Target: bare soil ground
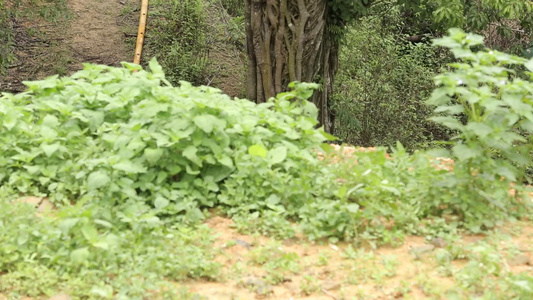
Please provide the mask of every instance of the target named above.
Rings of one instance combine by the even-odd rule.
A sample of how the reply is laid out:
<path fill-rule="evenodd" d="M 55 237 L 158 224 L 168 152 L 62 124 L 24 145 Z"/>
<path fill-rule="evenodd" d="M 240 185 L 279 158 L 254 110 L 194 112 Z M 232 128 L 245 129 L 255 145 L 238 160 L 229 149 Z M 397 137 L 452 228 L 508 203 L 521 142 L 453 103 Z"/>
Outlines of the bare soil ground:
<path fill-rule="evenodd" d="M 130 61 L 133 57 L 134 49 L 129 49 L 125 42 L 125 36 L 121 29 L 120 23 L 123 19 L 121 12 L 124 4 L 131 0 L 68 0 L 67 9 L 58 13 L 60 17 L 55 22 L 49 21 L 37 14 L 19 14 L 12 18 L 11 22 L 15 32 L 14 47 L 17 60 L 14 64 L 10 66 L 6 76 L 0 78 L 0 91 L 4 91 L 17 93 L 22 91 L 26 88 L 21 82 L 27 80 L 38 80 L 55 74 L 64 75 L 69 75 L 82 68 L 82 62 L 86 62 L 119 66 L 121 61 Z M 21 11 L 32 9 L 32 2 L 28 0 L 22 0 L 22 5 L 16 10 Z"/>
<path fill-rule="evenodd" d="M 73 63 L 69 68 L 74 70 L 83 68 L 80 62 L 88 62 L 115 66 L 119 66 L 121 61 L 132 61 L 134 49 L 128 49 L 124 42 L 124 35 L 121 31 L 118 22 L 123 5 L 127 0 L 95 0 L 91 1 L 83 0 L 69 0 L 69 6 L 75 14 L 74 20 L 71 24 L 66 34 L 69 38 L 67 44 L 72 51 L 73 59 Z"/>
<path fill-rule="evenodd" d="M 207 224 L 218 236 L 214 246 L 221 251 L 216 260 L 223 265 L 225 280 L 218 282 L 195 281 L 186 283 L 190 290 L 209 299 L 253 299 L 257 298 L 278 299 L 440 299 L 446 299 L 445 292 L 459 284 L 454 279 L 440 273 L 435 255 L 440 248 L 461 247 L 487 239 L 485 235 L 463 236 L 457 245 L 431 244 L 425 241 L 424 237 L 408 236 L 400 247 L 385 247 L 374 250 L 367 248 L 355 249 L 358 257 L 349 257 L 350 248 L 349 244 L 311 244 L 303 237 L 276 243 L 273 239 L 262 236 L 252 236 L 239 234 L 232 226 L 234 221 L 218 216 L 208 220 Z M 510 259 L 506 265 L 507 271 L 516 274 L 524 271 L 533 276 L 533 267 L 531 263 L 533 256 L 533 223 L 528 222 L 505 225 L 498 231 L 503 235 L 508 235 L 513 237 L 500 242 L 502 249 L 517 248 L 522 254 L 520 261 Z M 268 267 L 257 265 L 257 258 L 262 249 L 271 249 L 272 245 L 285 254 L 293 253 L 300 266 L 296 272 L 286 272 L 278 284 L 268 283 L 269 273 Z M 466 264 L 466 260 L 453 261 L 453 268 L 460 269 Z M 417 251 L 425 252 L 418 255 Z"/>

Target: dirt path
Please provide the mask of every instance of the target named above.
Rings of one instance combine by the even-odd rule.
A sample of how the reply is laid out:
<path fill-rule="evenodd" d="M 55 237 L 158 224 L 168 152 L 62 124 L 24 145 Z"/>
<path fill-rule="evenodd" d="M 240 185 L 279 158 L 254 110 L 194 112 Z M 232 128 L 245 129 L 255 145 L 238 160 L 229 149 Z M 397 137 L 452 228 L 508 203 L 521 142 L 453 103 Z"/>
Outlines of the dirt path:
<path fill-rule="evenodd" d="M 72 51 L 73 61 L 69 69 L 78 69 L 82 68 L 81 62 L 87 62 L 118 66 L 121 61 L 130 61 L 133 57 L 134 49 L 128 49 L 124 42 L 124 36 L 117 22 L 123 7 L 123 3 L 128 1 L 110 0 L 69 0 L 69 6 L 74 14 L 74 19 L 67 33 L 69 37 L 69 45 Z"/>
<path fill-rule="evenodd" d="M 87 62 L 119 66 L 121 61 L 132 61 L 134 52 L 134 46 L 127 46 L 124 32 L 128 31 L 131 40 L 136 28 L 138 14 L 133 4 L 138 2 L 131 0 L 68 0 L 66 5 L 53 6 L 47 2 L 36 5 L 28 0 L 24 0 L 16 8 L 17 14 L 13 13 L 9 20 L 13 34 L 13 54 L 17 57 L 15 61 L 9 66 L 5 75 L 0 75 L 0 91 L 16 93 L 23 91 L 25 87 L 22 82 L 28 80 L 39 80 L 55 74 L 64 75 L 69 75 L 82 68 L 82 63 Z M 47 8 L 55 11 L 55 22 L 42 17 Z M 10 8 L 15 10 L 11 4 Z"/>

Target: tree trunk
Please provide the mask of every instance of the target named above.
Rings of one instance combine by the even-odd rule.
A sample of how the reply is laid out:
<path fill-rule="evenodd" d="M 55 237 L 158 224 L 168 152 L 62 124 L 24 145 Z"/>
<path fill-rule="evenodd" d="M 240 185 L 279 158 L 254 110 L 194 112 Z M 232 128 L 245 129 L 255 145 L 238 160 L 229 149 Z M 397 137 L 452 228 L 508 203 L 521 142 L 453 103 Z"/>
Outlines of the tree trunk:
<path fill-rule="evenodd" d="M 327 0 L 246 0 L 246 8 L 245 12 L 248 59 L 248 72 L 247 97 L 251 100 L 261 103 L 285 90 L 291 81 L 308 82 L 314 82 L 322 84 L 322 89 L 315 92 L 311 100 L 319 109 L 319 122 L 327 132 L 333 132 L 334 120 L 334 113 L 328 101 L 332 91 L 334 76 L 338 67 L 338 43 L 327 30 Z"/>

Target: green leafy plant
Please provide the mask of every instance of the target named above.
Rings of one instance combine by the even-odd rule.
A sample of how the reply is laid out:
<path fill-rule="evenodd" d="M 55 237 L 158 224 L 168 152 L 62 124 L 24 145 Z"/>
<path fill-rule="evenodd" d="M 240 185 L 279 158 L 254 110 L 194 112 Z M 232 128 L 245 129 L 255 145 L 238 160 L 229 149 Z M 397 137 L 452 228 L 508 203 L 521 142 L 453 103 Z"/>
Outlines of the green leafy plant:
<path fill-rule="evenodd" d="M 525 171 L 532 163 L 530 152 L 533 148 L 531 137 L 533 130 L 533 85 L 532 81 L 533 61 L 492 50 L 473 51 L 472 47 L 481 47 L 484 39 L 480 36 L 466 33 L 457 29 L 450 29 L 450 36 L 435 40 L 433 44 L 449 48 L 461 62 L 450 64 L 451 70 L 436 77 L 435 81 L 438 86 L 427 103 L 438 107 L 434 110 L 438 115 L 431 118 L 436 122 L 456 131 L 456 135 L 451 142 L 451 152 L 444 155 L 455 158 L 454 177 L 450 177 L 438 185 L 445 187 L 450 196 L 448 200 L 443 200 L 437 205 L 446 205 L 448 210 L 460 215 L 474 232 L 480 226 L 493 227 L 495 221 L 516 212 L 520 204 L 527 204 L 529 199 L 520 200 L 522 189 L 521 183 L 525 181 Z M 511 182 L 517 182 L 518 193 L 513 198 L 509 192 Z M 509 66 L 524 66 L 527 70 L 522 76 Z"/>
<path fill-rule="evenodd" d="M 398 141 L 411 151 L 424 147 L 436 140 L 447 139 L 449 134 L 445 128 L 427 120 L 432 109 L 423 104 L 435 86 L 430 82 L 447 59 L 446 53 L 440 49 L 432 47 L 429 42 L 413 43 L 407 42 L 405 34 L 397 31 L 406 25 L 398 7 L 392 7 L 387 14 L 364 17 L 351 26 L 343 39 L 339 57 L 340 67 L 335 79 L 335 90 L 333 97 L 336 119 L 335 134 L 346 143 L 365 147 L 384 146 L 393 146 Z"/>
<path fill-rule="evenodd" d="M 266 280 L 273 284 L 278 284 L 283 282 L 288 275 L 296 273 L 300 268 L 298 260 L 299 258 L 297 254 L 293 252 L 287 252 L 282 250 L 282 246 L 278 243 L 273 243 L 266 246 L 255 249 L 250 252 L 250 260 L 254 263 L 263 266 L 267 273 Z"/>

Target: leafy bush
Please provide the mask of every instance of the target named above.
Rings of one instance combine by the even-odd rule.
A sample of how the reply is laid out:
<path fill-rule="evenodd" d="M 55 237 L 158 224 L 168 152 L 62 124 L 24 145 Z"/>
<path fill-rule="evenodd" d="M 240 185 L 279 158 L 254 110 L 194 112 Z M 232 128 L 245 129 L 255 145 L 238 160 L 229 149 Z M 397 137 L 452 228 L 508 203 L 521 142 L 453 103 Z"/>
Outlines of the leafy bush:
<path fill-rule="evenodd" d="M 462 62 L 450 64 L 451 70 L 436 77 L 435 81 L 438 86 L 427 103 L 438 106 L 434 111 L 439 114 L 431 119 L 458 132 L 453 140 L 451 155 L 456 161 L 453 179 L 445 183 L 453 195 L 446 203 L 449 209 L 459 213 L 474 224 L 492 227 L 494 220 L 508 215 L 513 209 L 515 198 L 511 197 L 508 190 L 511 182 L 524 182 L 526 168 L 531 167 L 533 161 L 530 154 L 533 149 L 533 141 L 530 136 L 533 131 L 533 61 L 491 50 L 473 52 L 471 48 L 483 46 L 483 39 L 480 35 L 467 34 L 457 29 L 452 29 L 449 36 L 435 40 L 433 44 L 450 48 L 452 52 Z M 525 66 L 524 78 L 520 78 L 510 66 Z M 465 117 L 467 122 L 461 122 Z"/>
<path fill-rule="evenodd" d="M 72 201 L 99 201 L 126 209 L 131 206 L 147 205 L 163 215 L 172 215 L 184 222 L 194 222 L 202 218 L 201 207 L 211 207 L 220 202 L 231 207 L 230 214 L 281 206 L 294 206 L 317 193 L 317 188 L 307 189 L 315 183 L 313 168 L 318 168 L 318 160 L 310 152 L 326 139 L 323 131 L 315 129 L 317 109 L 304 99 L 312 95 L 308 85 L 298 85 L 293 92 L 280 94 L 273 102 L 257 105 L 246 100 L 231 100 L 214 89 L 205 87 L 195 88 L 185 82 L 178 88 L 159 85 L 163 82 L 168 84 L 158 64 L 153 60 L 150 65 L 152 73 L 141 71 L 132 75 L 131 70 L 139 70 L 137 66 L 126 64 L 123 69 L 91 65 L 69 78 L 50 77 L 43 81 L 27 82 L 30 91 L 18 95 L 4 94 L 0 103 L 0 123 L 3 129 L 0 146 L 0 184 L 14 188 L 18 193 L 49 196 L 53 202 L 66 204 Z"/>
<path fill-rule="evenodd" d="M 472 232 L 477 232 L 494 226 L 509 218 L 522 216 L 531 212 L 532 202 L 524 185 L 525 169 L 531 166 L 533 107 L 533 88 L 532 81 L 533 61 L 491 50 L 472 52 L 471 47 L 482 45 L 482 37 L 465 33 L 459 30 L 451 30 L 450 36 L 435 41 L 436 45 L 448 47 L 461 62 L 450 64 L 452 70 L 436 77 L 437 86 L 428 103 L 439 106 L 434 110 L 438 115 L 430 119 L 458 133 L 450 142 L 451 152 L 445 149 L 408 155 L 400 144 L 394 149 L 390 160 L 385 160 L 385 149 L 378 149 L 374 152 L 356 154 L 357 163 L 335 165 L 337 178 L 342 178 L 343 185 L 338 191 L 339 199 L 327 203 L 313 203 L 302 208 L 302 214 L 310 214 L 301 224 L 311 237 L 323 237 L 325 233 L 333 238 L 350 239 L 363 235 L 365 239 L 390 240 L 390 234 L 398 230 L 410 230 L 421 234 L 427 229 L 415 227 L 423 218 L 452 217 L 454 226 L 463 227 Z M 436 155 L 455 159 L 453 172 L 437 167 Z M 524 67 L 530 71 L 523 74 L 525 78 L 521 78 L 508 66 L 513 64 Z M 514 181 L 515 195 L 508 192 Z"/>
<path fill-rule="evenodd" d="M 128 221 L 118 222 L 124 215 L 118 215 L 116 211 L 101 205 L 78 205 L 61 209 L 52 217 L 36 218 L 34 209 L 25 204 L 13 204 L 1 199 L 0 207 L 0 273 L 8 272 L 0 278 L 0 293 L 38 297 L 44 295 L 51 296 L 61 291 L 77 298 L 91 296 L 100 299 L 142 299 L 148 295 L 155 299 L 168 299 L 169 295 L 161 297 L 150 293 L 156 288 L 166 289 L 172 280 L 182 280 L 186 278 L 214 278 L 218 276 L 219 265 L 213 261 L 212 234 L 206 227 L 199 227 L 193 230 L 175 226 L 164 228 L 153 218 L 138 218 L 133 211 L 125 212 L 133 217 Z"/>
<path fill-rule="evenodd" d="M 43 282 L 34 294 L 52 294 L 53 288 L 63 285 L 76 296 L 97 293 L 104 298 L 116 292 L 130 299 L 145 295 L 160 282 L 152 278 L 180 279 L 217 276 L 217 264 L 210 261 L 208 230 L 188 229 L 183 225 L 199 222 L 204 216 L 201 209 L 221 205 L 230 215 L 243 216 L 255 211 L 270 218 L 276 214 L 284 220 L 294 216 L 299 206 L 329 194 L 323 177 L 313 178 L 322 167 L 312 151 L 327 139 L 323 130 L 315 129 L 317 110 L 307 99 L 316 85 L 293 85 L 294 91 L 281 94 L 270 102 L 258 105 L 246 100 L 234 100 L 209 87 L 196 88 L 185 82 L 179 87 L 170 87 L 155 59 L 150 64 L 151 72 L 143 71 L 140 66 L 124 63 L 125 69 L 86 64 L 84 69 L 69 77 L 50 77 L 42 81 L 26 82 L 29 91 L 15 95 L 4 93 L 0 99 L 0 190 L 1 194 L 0 221 L 0 272 L 10 272 L 3 276 L 0 291 L 30 291 L 31 286 L 19 284 L 31 269 L 37 268 L 50 276 L 51 282 Z M 60 208 L 52 217 L 36 218 L 30 209 L 24 209 L 4 200 L 17 198 L 20 194 L 46 196 Z M 140 278 L 145 284 L 121 291 L 131 278 Z M 120 266 L 131 271 L 116 274 Z M 85 282 L 75 282 L 82 273 Z M 33 258 L 29 262 L 25 259 L 31 252 Z"/>
<path fill-rule="evenodd" d="M 427 120 L 431 111 L 423 102 L 430 94 L 433 88 L 431 80 L 444 60 L 442 51 L 433 49 L 425 43 L 411 44 L 405 42 L 405 37 L 397 32 L 396 27 L 400 26 L 401 19 L 393 9 L 390 16 L 382 20 L 374 18 L 364 18 L 350 29 L 345 38 L 339 60 L 340 67 L 336 80 L 335 93 L 333 97 L 336 114 L 336 135 L 347 143 L 363 146 L 393 146 L 398 140 L 410 150 L 416 149 L 435 140 L 446 139 L 448 133 L 442 128 Z"/>

